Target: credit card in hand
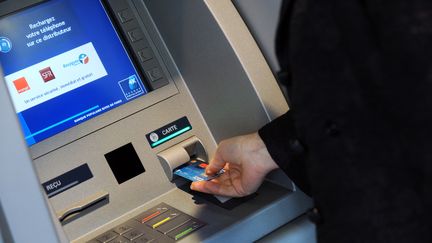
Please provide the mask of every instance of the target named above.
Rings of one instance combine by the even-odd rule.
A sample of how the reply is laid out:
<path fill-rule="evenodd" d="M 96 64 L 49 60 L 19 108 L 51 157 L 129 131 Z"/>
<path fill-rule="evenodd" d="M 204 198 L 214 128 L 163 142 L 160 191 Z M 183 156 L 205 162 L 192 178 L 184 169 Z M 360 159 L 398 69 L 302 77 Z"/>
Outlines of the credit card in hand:
<path fill-rule="evenodd" d="M 180 168 L 175 170 L 174 174 L 182 177 L 191 181 L 207 181 L 213 179 L 217 177 L 225 171 L 223 169 L 213 176 L 208 176 L 205 172 L 205 168 L 209 165 L 205 162 L 198 160 L 193 159 L 185 165 Z"/>

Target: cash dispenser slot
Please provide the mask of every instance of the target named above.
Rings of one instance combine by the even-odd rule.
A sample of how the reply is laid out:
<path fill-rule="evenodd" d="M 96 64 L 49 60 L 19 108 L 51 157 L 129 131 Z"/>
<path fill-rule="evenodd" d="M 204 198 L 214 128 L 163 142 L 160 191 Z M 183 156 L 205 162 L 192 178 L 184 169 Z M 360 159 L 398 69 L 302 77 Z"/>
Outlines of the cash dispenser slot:
<path fill-rule="evenodd" d="M 159 153 L 158 156 L 163 169 L 167 177 L 172 182 L 174 178 L 173 172 L 179 167 L 187 163 L 193 159 L 197 159 L 203 161 L 208 161 L 208 156 L 206 151 L 201 141 L 195 136 L 194 136 L 170 148 Z"/>

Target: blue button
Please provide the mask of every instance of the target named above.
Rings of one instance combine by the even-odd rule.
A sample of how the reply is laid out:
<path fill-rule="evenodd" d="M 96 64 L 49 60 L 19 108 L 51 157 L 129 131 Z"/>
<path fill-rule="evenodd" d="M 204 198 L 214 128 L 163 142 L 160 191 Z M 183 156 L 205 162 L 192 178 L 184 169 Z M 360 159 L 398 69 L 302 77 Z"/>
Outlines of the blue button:
<path fill-rule="evenodd" d="M 8 38 L 4 37 L 0 37 L 0 52 L 5 53 L 6 53 L 10 52 L 12 48 L 12 44 L 10 40 Z"/>

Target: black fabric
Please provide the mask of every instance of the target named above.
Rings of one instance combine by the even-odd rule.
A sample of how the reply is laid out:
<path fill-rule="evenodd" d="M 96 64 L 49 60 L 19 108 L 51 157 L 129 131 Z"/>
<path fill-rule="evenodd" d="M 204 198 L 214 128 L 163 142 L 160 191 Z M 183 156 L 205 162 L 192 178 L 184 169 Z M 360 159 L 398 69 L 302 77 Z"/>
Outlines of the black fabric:
<path fill-rule="evenodd" d="M 306 172 L 305 153 L 306 152 L 304 147 L 298 139 L 297 131 L 294 125 L 295 123 L 290 111 L 267 125 L 258 131 L 274 161 L 278 162 L 280 168 L 287 173 L 287 174 L 305 193 L 310 194 L 310 186 L 308 181 Z M 285 163 L 289 157 L 289 163 Z"/>
<path fill-rule="evenodd" d="M 319 242 L 432 242 L 432 35 L 432 1 L 428 0 L 361 0 L 325 1 L 299 0 L 284 3 L 277 43 L 278 56 L 290 90 L 291 111 L 262 128 L 259 132 L 272 156 L 282 169 L 303 189 L 312 196 L 322 218 L 322 222 L 317 228 Z M 300 154 L 289 144 L 298 140 L 304 148 Z"/>

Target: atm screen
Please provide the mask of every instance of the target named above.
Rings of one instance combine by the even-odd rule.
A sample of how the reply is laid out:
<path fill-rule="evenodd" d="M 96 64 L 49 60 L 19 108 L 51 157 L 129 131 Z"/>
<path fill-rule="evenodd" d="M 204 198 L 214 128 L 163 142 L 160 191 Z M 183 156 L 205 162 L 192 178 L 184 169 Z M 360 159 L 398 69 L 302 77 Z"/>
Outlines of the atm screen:
<path fill-rule="evenodd" d="M 52 0 L 43 3 L 0 18 L 0 61 L 10 95 L 24 132 L 26 141 L 29 146 L 34 144 L 146 94 L 148 90 L 141 79 L 102 4 L 99 0 Z"/>

